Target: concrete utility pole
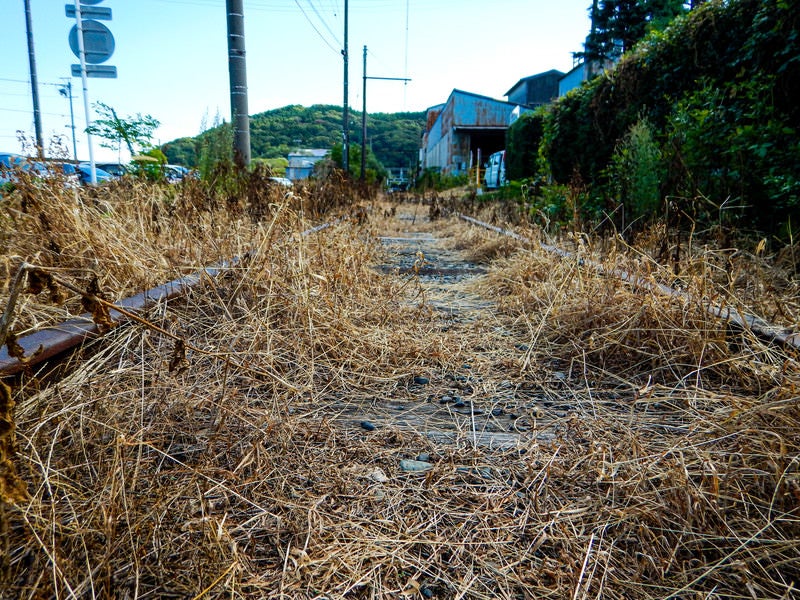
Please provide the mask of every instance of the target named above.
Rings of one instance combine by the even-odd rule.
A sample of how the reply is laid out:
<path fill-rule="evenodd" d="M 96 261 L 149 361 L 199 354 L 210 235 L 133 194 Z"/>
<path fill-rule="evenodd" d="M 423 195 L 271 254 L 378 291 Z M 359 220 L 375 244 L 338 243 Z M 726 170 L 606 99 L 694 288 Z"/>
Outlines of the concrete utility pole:
<path fill-rule="evenodd" d="M 232 125 L 234 129 L 234 161 L 236 165 L 243 168 L 249 166 L 251 157 L 246 68 L 243 5 L 243 0 L 226 0 L 227 14 L 228 41 L 231 112 Z"/>
<path fill-rule="evenodd" d="M 32 27 L 32 17 L 30 4 L 30 0 L 24 0 L 26 20 L 27 37 L 32 96 L 34 117 L 34 121 L 37 152 L 38 157 L 42 158 L 44 154 L 40 106 L 39 106 L 38 83 Z"/>
<path fill-rule="evenodd" d="M 367 79 L 402 81 L 407 82 L 412 80 L 408 78 L 380 77 L 367 77 L 367 46 L 363 46 L 363 85 L 362 98 L 363 102 L 362 109 L 362 133 L 361 156 L 361 167 L 360 180 L 365 181 L 366 159 L 366 149 L 367 127 L 366 123 L 367 109 L 366 99 Z"/>
<path fill-rule="evenodd" d="M 349 74 L 348 41 L 348 0 L 344 0 L 344 47 L 342 52 L 344 63 L 343 122 L 343 151 L 342 164 L 346 177 L 349 173 L 349 129 L 348 124 L 349 120 L 348 97 L 348 78 Z"/>

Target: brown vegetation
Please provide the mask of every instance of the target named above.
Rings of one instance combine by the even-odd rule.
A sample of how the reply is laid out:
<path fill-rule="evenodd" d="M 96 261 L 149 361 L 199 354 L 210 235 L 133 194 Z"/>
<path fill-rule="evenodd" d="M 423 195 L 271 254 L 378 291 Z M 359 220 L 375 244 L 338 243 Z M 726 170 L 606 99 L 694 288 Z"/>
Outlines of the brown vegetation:
<path fill-rule="evenodd" d="M 2 201 L 0 240 L 6 289 L 23 259 L 83 288 L 95 273 L 106 298 L 116 299 L 235 255 L 242 261 L 179 299 L 141 314 L 149 323 L 115 328 L 63 365 L 57 381 L 46 381 L 34 370 L 13 382 L 10 458 L 27 491 L 26 498 L 6 494 L 0 507 L 4 557 L 0 564 L 1 598 L 542 598 L 790 598 L 800 581 L 800 414 L 798 366 L 793 351 L 768 345 L 707 315 L 700 298 L 721 300 L 792 325 L 797 301 L 790 279 L 776 277 L 777 264 L 752 251 L 739 271 L 723 270 L 717 262 L 732 253 L 685 252 L 679 282 L 697 303 L 655 297 L 578 264 L 455 222 L 443 208 L 433 223 L 422 206 L 375 207 L 324 231 L 301 235 L 314 224 L 346 214 L 341 207 L 355 202 L 346 187 L 335 184 L 286 196 L 258 181 L 245 181 L 216 196 L 196 183 L 172 188 L 134 184 L 69 193 L 31 186 Z M 387 273 L 375 268 L 391 260 L 377 235 L 406 235 L 408 230 L 434 232 L 448 251 L 481 263 L 487 275 L 453 284 L 452 292 L 475 299 L 471 309 L 448 313 L 419 275 Z M 450 440 L 435 439 L 397 423 L 370 429 L 343 415 L 343 405 L 367 410 L 388 398 L 405 407 L 437 406 L 456 390 L 471 408 Z M 566 240 L 579 254 L 674 284 L 675 270 L 659 271 L 645 242 L 635 249 L 592 240 Z M 22 301 L 15 313 L 18 334 L 82 310 L 76 293 L 56 307 L 43 294 Z M 497 449 L 480 442 L 470 425 L 479 413 L 494 415 L 515 442 Z M 428 458 L 424 471 L 403 470 L 400 460 Z"/>

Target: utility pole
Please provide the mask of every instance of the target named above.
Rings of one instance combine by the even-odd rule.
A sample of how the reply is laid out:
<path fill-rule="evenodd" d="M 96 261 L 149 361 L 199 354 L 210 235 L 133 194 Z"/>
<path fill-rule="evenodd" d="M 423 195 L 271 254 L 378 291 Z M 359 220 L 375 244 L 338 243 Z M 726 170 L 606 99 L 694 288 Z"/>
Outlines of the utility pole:
<path fill-rule="evenodd" d="M 59 88 L 60 95 L 67 97 L 69 100 L 71 125 L 70 126 L 72 132 L 73 154 L 74 159 L 77 163 L 77 152 L 74 117 L 72 89 L 71 81 L 69 78 L 65 78 L 67 82 Z"/>
<path fill-rule="evenodd" d="M 228 56 L 232 121 L 234 132 L 234 163 L 242 169 L 250 165 L 251 156 L 246 69 L 243 6 L 243 0 L 226 0 L 228 37 Z"/>
<path fill-rule="evenodd" d="M 364 44 L 363 51 L 363 77 L 362 100 L 362 128 L 361 159 L 360 180 L 365 182 L 366 160 L 366 147 L 367 127 L 366 120 L 367 116 L 366 107 L 366 95 L 367 73 L 367 46 Z"/>
<path fill-rule="evenodd" d="M 349 71 L 348 44 L 348 0 L 344 0 L 344 47 L 342 51 L 344 65 L 343 120 L 343 150 L 342 165 L 346 177 L 349 176 L 349 129 L 348 124 L 349 120 L 348 97 L 348 75 Z"/>
<path fill-rule="evenodd" d="M 385 80 L 402 81 L 407 82 L 412 80 L 405 78 L 383 77 L 367 77 L 367 46 L 363 46 L 363 85 L 362 98 L 363 102 L 362 109 L 362 133 L 361 156 L 361 167 L 360 180 L 365 181 L 366 159 L 366 149 L 367 127 L 366 122 L 367 108 L 366 101 L 367 79 Z"/>
<path fill-rule="evenodd" d="M 30 4 L 30 0 L 24 0 L 26 20 L 28 50 L 34 118 L 35 133 L 37 150 L 37 156 L 43 159 L 43 143 L 41 119 L 38 90 L 38 81 L 35 56 L 32 26 L 32 17 Z"/>

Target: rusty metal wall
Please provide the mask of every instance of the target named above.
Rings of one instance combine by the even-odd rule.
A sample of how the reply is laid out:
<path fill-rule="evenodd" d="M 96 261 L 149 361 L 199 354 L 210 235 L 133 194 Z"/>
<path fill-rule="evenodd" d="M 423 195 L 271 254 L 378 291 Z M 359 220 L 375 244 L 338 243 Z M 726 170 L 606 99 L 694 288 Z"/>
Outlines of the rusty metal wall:
<path fill-rule="evenodd" d="M 423 147 L 420 153 L 423 168 L 438 168 L 447 173 L 459 173 L 470 165 L 470 157 L 475 149 L 471 147 L 469 130 L 495 129 L 504 130 L 509 126 L 512 112 L 517 105 L 484 96 L 454 89 L 447 102 L 423 137 Z"/>

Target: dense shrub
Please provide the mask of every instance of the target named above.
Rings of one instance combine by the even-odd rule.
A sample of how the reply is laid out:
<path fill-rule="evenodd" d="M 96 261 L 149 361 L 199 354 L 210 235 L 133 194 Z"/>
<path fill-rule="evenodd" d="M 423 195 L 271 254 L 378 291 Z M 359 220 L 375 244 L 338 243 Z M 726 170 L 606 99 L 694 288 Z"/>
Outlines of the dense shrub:
<path fill-rule="evenodd" d="M 800 126 L 800 35 L 797 24 L 800 9 L 797 0 L 735 0 L 710 2 L 675 21 L 668 29 L 647 36 L 611 70 L 558 101 L 551 109 L 545 122 L 542 149 L 555 180 L 564 184 L 578 177 L 598 193 L 614 196 L 614 155 L 640 118 L 646 118 L 653 128 L 653 137 L 666 166 L 661 193 L 685 199 L 687 211 L 697 196 L 708 197 L 713 203 L 739 206 L 738 214 L 762 230 L 777 231 L 785 222 L 800 222 L 800 144 L 797 133 Z"/>
<path fill-rule="evenodd" d="M 543 136 L 544 112 L 538 111 L 522 114 L 509 128 L 506 135 L 506 177 L 511 180 L 520 180 L 526 178 L 534 178 L 540 175 L 539 156 L 539 149 Z"/>

